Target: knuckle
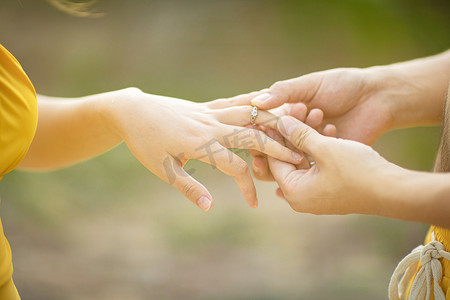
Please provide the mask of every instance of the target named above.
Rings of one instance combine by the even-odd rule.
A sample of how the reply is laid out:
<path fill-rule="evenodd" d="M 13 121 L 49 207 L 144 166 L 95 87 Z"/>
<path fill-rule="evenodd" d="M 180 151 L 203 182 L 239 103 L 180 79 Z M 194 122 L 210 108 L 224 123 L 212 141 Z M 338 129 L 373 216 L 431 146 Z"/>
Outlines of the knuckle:
<path fill-rule="evenodd" d="M 290 82 L 286 80 L 284 81 L 278 81 L 273 84 L 270 88 L 271 93 L 277 95 L 281 95 L 288 98 L 289 101 L 289 97 L 292 86 L 291 82 Z"/>
<path fill-rule="evenodd" d="M 289 88 L 289 83 L 286 81 L 278 81 L 273 84 L 272 85 L 270 88 L 271 91 L 284 91 Z"/>
<path fill-rule="evenodd" d="M 225 99 L 221 98 L 217 98 L 219 99 L 216 99 L 212 101 L 207 102 L 205 103 L 206 107 L 210 108 L 214 108 L 216 105 L 220 105 L 221 103 L 225 101 Z"/>
<path fill-rule="evenodd" d="M 210 147 L 211 149 L 216 141 L 217 140 L 209 138 L 206 134 L 200 133 L 202 135 L 196 139 L 198 140 L 194 143 L 199 146 L 197 147 L 204 149 Z M 194 133 L 198 135 L 199 134 L 198 130 Z"/>
<path fill-rule="evenodd" d="M 292 134 L 292 138 L 291 143 L 296 147 L 301 150 L 306 150 L 312 153 L 323 154 L 329 151 L 330 145 L 329 141 L 325 138 L 319 138 L 318 133 L 314 129 L 307 127 L 301 128 L 296 128 Z M 317 135 L 313 139 L 312 135 Z"/>
<path fill-rule="evenodd" d="M 249 172 L 249 168 L 246 162 L 242 160 L 239 160 L 234 164 L 234 168 L 237 175 L 245 175 Z"/>
<path fill-rule="evenodd" d="M 247 117 L 251 112 L 253 107 L 250 105 L 245 105 L 241 106 L 238 106 L 233 109 L 236 109 L 236 113 L 238 113 L 242 114 L 242 115 Z"/>
<path fill-rule="evenodd" d="M 123 89 L 123 92 L 129 94 L 129 95 L 133 95 L 137 96 L 143 94 L 142 90 L 136 87 L 130 87 Z"/>
<path fill-rule="evenodd" d="M 259 132 L 257 130 L 251 129 L 247 132 L 247 137 L 251 140 L 253 140 L 257 138 L 259 134 Z"/>
<path fill-rule="evenodd" d="M 312 132 L 310 129 L 306 128 L 296 128 L 292 134 L 292 141 L 295 147 L 296 147 L 299 149 L 304 149 L 305 144 L 308 143 L 308 139 L 310 138 Z"/>
<path fill-rule="evenodd" d="M 190 182 L 187 182 L 182 185 L 181 192 L 189 198 L 193 196 L 194 196 L 195 190 L 196 192 L 196 187 L 194 183 Z"/>
<path fill-rule="evenodd" d="M 252 169 L 254 177 L 260 180 L 267 179 L 268 179 L 270 174 L 265 170 L 262 170 L 258 168 L 254 167 Z"/>

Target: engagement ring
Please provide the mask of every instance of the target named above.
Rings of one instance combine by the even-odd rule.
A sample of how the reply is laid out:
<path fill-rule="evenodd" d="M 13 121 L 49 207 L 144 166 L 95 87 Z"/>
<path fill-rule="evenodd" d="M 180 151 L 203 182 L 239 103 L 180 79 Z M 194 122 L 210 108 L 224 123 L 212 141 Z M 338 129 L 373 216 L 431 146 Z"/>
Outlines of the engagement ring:
<path fill-rule="evenodd" d="M 251 117 L 251 123 L 252 125 L 256 125 L 256 123 L 255 122 L 258 115 L 258 111 L 257 107 L 253 106 L 252 105 L 252 109 L 250 113 Z"/>

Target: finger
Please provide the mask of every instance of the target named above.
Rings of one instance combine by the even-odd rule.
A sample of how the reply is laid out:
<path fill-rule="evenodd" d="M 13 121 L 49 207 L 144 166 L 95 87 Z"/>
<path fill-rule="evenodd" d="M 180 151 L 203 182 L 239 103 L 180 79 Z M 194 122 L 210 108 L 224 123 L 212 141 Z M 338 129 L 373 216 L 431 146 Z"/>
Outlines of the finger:
<path fill-rule="evenodd" d="M 272 157 L 267 157 L 269 168 L 275 180 L 279 185 L 282 190 L 285 190 L 290 184 L 287 179 L 289 178 L 292 173 L 297 171 L 296 167 L 292 164 L 285 162 L 279 160 Z"/>
<path fill-rule="evenodd" d="M 209 154 L 197 159 L 215 166 L 225 174 L 233 177 L 240 188 L 247 202 L 250 206 L 255 208 L 258 206 L 258 202 L 256 193 L 256 189 L 247 163 L 231 151 L 221 145 L 217 142 L 211 146 L 211 151 Z"/>
<path fill-rule="evenodd" d="M 284 135 L 295 148 L 300 150 L 313 157 L 315 161 L 322 160 L 321 156 L 319 155 L 332 139 L 328 140 L 329 138 L 322 135 L 312 128 L 301 122 L 291 117 L 281 117 L 278 125 L 279 131 Z"/>
<path fill-rule="evenodd" d="M 292 151 L 295 152 L 299 153 L 302 157 L 306 155 L 301 151 L 297 149 L 287 140 L 276 131 L 272 129 L 267 129 L 267 135 L 279 143 L 286 146 L 288 148 Z M 295 165 L 297 169 L 310 169 L 309 158 L 307 155 L 307 159 L 303 159 L 301 163 Z M 269 171 L 270 173 L 270 168 Z"/>
<path fill-rule="evenodd" d="M 263 132 L 258 130 L 232 126 L 226 126 L 220 135 L 221 137 L 220 144 L 221 144 L 228 148 L 249 149 L 256 150 L 273 157 L 296 164 L 300 163 L 303 159 L 303 157 L 294 151 L 291 150 L 272 139 Z"/>
<path fill-rule="evenodd" d="M 269 112 L 277 116 L 280 116 L 289 115 L 291 110 L 292 104 L 285 104 L 276 108 L 269 110 Z"/>
<path fill-rule="evenodd" d="M 252 157 L 256 157 L 260 156 L 262 157 L 266 155 L 262 153 L 261 152 L 256 150 L 250 150 L 252 149 L 248 150 L 248 152 Z"/>
<path fill-rule="evenodd" d="M 307 114 L 307 108 L 305 104 L 301 103 L 296 103 L 291 105 L 290 111 L 289 115 L 303 122 L 305 122 Z"/>
<path fill-rule="evenodd" d="M 239 106 L 226 108 L 214 111 L 214 113 L 218 121 L 225 124 L 237 126 L 243 126 L 248 125 L 252 123 L 252 119 L 251 114 L 253 107 L 251 106 L 245 105 L 243 106 Z M 254 120 L 255 125 L 260 125 L 276 129 L 277 127 L 278 116 L 275 115 L 267 111 L 262 110 L 258 110 L 256 118 Z"/>
<path fill-rule="evenodd" d="M 312 109 L 309 113 L 306 119 L 305 123 L 309 126 L 317 130 L 318 128 L 321 124 L 323 120 L 324 115 L 322 110 L 318 109 Z"/>
<path fill-rule="evenodd" d="M 306 75 L 297 78 L 281 81 L 275 83 L 270 87 L 269 92 L 265 96 L 261 95 L 256 98 L 252 101 L 252 104 L 262 109 L 271 109 L 279 106 L 285 103 L 290 103 L 301 102 L 306 103 L 312 100 L 319 90 L 322 83 L 322 76 L 318 73 L 314 73 Z"/>
<path fill-rule="evenodd" d="M 331 137 L 336 137 L 337 131 L 337 129 L 335 125 L 331 124 L 326 124 L 322 132 L 323 135 Z"/>
<path fill-rule="evenodd" d="M 274 179 L 270 171 L 266 157 L 257 156 L 253 158 L 252 166 L 252 170 L 255 178 L 262 181 L 274 181 Z"/>
<path fill-rule="evenodd" d="M 252 169 L 254 177 L 259 180 L 264 181 L 274 181 L 273 177 L 270 172 L 265 154 L 255 150 L 248 150 L 248 152 L 253 158 L 251 169 Z"/>
<path fill-rule="evenodd" d="M 192 202 L 198 206 L 205 211 L 209 211 L 211 207 L 213 202 L 212 197 L 206 188 L 200 183 L 189 175 L 181 166 L 180 162 L 176 159 L 171 156 L 167 156 L 163 163 L 164 171 L 161 170 L 158 175 L 162 179 L 172 185 L 176 188 Z"/>
<path fill-rule="evenodd" d="M 243 94 L 229 98 L 223 98 L 212 101 L 207 104 L 208 107 L 212 109 L 218 109 L 235 106 L 249 105 L 251 104 L 251 100 L 261 94 L 265 93 L 269 90 L 267 89 L 263 89 L 265 90 L 250 92 L 252 93 Z"/>
<path fill-rule="evenodd" d="M 282 188 L 277 188 L 276 191 L 276 195 L 281 198 L 286 200 L 286 198 L 282 190 L 280 189 Z"/>
<path fill-rule="evenodd" d="M 298 119 L 303 122 L 305 122 L 308 109 L 304 103 L 286 103 L 276 108 L 269 110 L 269 112 L 279 117 L 287 115 L 289 115 Z"/>
<path fill-rule="evenodd" d="M 291 164 L 281 161 L 271 157 L 268 158 L 269 167 L 275 179 L 283 193 L 283 197 L 289 202 L 289 192 L 296 188 L 295 187 L 297 183 L 309 170 L 297 170 L 295 166 Z"/>

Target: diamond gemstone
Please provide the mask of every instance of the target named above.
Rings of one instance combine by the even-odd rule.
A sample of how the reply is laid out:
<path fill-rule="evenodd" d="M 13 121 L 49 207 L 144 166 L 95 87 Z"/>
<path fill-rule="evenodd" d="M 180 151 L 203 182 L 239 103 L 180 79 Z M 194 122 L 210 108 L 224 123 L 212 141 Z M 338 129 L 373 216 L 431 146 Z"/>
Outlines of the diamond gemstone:
<path fill-rule="evenodd" d="M 251 116 L 254 117 L 256 117 L 258 113 L 257 108 L 255 107 L 253 107 L 251 112 Z"/>

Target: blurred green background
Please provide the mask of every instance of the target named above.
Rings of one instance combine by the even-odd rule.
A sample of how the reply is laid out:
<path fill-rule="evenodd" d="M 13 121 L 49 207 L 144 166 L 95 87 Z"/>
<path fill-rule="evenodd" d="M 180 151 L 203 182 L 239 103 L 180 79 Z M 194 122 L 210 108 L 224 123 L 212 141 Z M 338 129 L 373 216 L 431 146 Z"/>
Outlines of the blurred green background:
<path fill-rule="evenodd" d="M 389 278 L 398 261 L 422 240 L 427 228 L 423 225 L 367 216 L 316 216 L 294 213 L 285 202 L 275 197 L 275 184 L 257 182 L 260 209 L 249 209 L 232 179 L 205 164 L 189 162 L 196 169 L 194 176 L 207 186 L 215 199 L 214 208 L 208 213 L 202 212 L 173 188 L 145 170 L 122 145 L 90 161 L 59 171 L 48 173 L 11 172 L 0 184 L 1 214 L 7 236 L 13 249 L 14 279 L 23 299 L 336 299 L 386 299 Z M 16 56 L 40 93 L 55 96 L 78 96 L 135 86 L 147 92 L 198 101 L 206 101 L 268 87 L 273 82 L 320 70 L 343 66 L 360 67 L 397 62 L 434 54 L 450 48 L 450 2 L 445 0 L 422 1 L 392 0 L 350 0 L 284 1 L 217 0 L 99 1 L 95 8 L 106 16 L 96 19 L 81 19 L 65 15 L 43 1 L 21 0 L 3 0 L 0 4 L 0 23 L 1 43 Z M 439 128 L 417 128 L 386 133 L 374 147 L 386 158 L 407 168 L 431 170 L 439 141 Z"/>

